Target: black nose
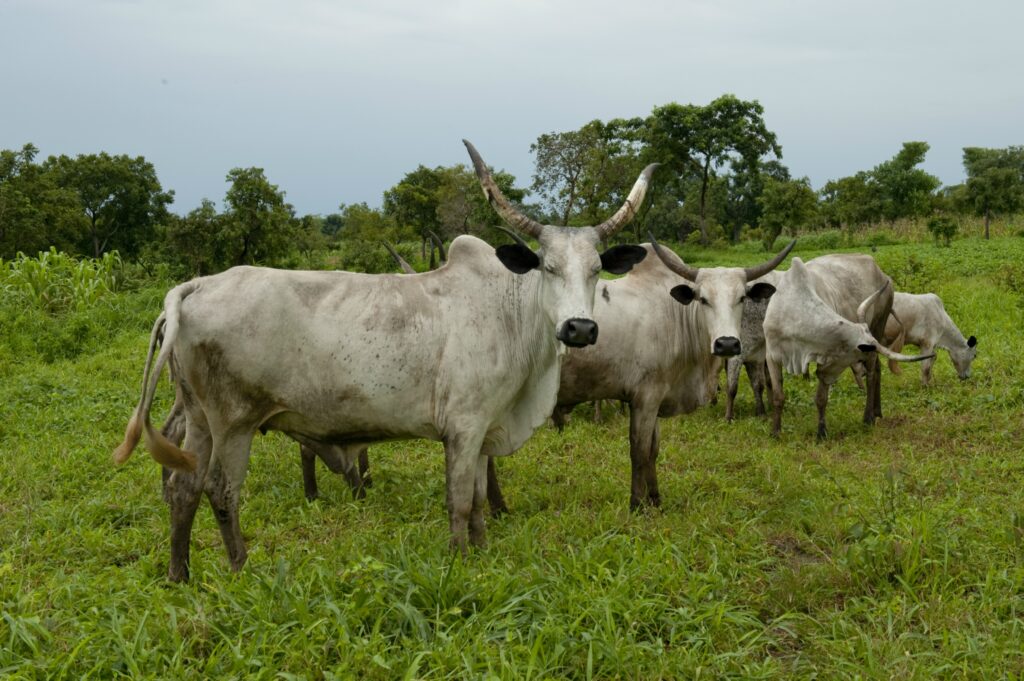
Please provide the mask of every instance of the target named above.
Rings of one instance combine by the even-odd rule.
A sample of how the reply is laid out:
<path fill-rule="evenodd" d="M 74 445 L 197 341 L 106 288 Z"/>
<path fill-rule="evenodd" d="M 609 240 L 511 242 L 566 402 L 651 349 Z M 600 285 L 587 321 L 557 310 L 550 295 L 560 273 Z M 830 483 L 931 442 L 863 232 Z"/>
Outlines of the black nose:
<path fill-rule="evenodd" d="M 713 354 L 722 357 L 730 357 L 739 355 L 741 351 L 741 347 L 739 339 L 732 337 L 720 337 L 715 340 L 713 347 Z"/>
<path fill-rule="evenodd" d="M 597 323 L 592 320 L 579 318 L 573 318 L 564 322 L 556 335 L 558 339 L 567 345 L 573 347 L 581 347 L 596 343 L 598 332 L 598 328 Z"/>

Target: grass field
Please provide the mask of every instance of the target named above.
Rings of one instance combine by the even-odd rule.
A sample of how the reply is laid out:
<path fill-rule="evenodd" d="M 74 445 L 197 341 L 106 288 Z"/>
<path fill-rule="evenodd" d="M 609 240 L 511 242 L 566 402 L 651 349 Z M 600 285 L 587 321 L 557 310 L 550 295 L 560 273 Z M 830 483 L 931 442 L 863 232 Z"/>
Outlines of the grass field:
<path fill-rule="evenodd" d="M 417 440 L 370 448 L 374 486 L 356 503 L 342 480 L 321 468 L 321 500 L 309 504 L 303 498 L 297 446 L 277 435 L 256 438 L 241 516 L 251 555 L 241 574 L 230 574 L 215 522 L 204 503 L 193 534 L 192 582 L 167 584 L 168 524 L 156 464 L 141 450 L 122 468 L 109 461 L 137 398 L 150 324 L 159 310 L 162 286 L 112 294 L 105 304 L 56 317 L 7 305 L 0 330 L 0 676 L 18 678 L 524 678 L 1017 678 L 1024 674 L 1024 386 L 1018 362 L 1024 318 L 1024 238 L 991 240 L 961 239 L 948 249 L 922 243 L 880 246 L 874 255 L 903 291 L 937 291 L 964 333 L 980 338 L 973 378 L 961 384 L 943 353 L 931 388 L 921 387 L 916 365 L 883 377 L 884 418 L 873 429 L 861 425 L 862 396 L 848 376 L 835 388 L 829 410 L 829 441 L 815 442 L 814 382 L 789 377 L 782 438 L 771 440 L 767 421 L 753 417 L 749 389 L 742 383 L 736 423 L 723 422 L 723 403 L 689 416 L 662 420 L 661 509 L 641 514 L 628 512 L 629 467 L 626 417 L 615 415 L 598 425 L 580 408 L 562 436 L 548 426 L 498 466 L 512 514 L 489 523 L 489 546 L 463 559 L 448 552 L 441 445 Z M 753 247 L 687 254 L 693 264 L 751 264 L 764 256 Z M 810 239 L 795 252 L 806 260 L 827 250 Z M 156 413 L 165 413 L 172 395 L 165 381 Z"/>

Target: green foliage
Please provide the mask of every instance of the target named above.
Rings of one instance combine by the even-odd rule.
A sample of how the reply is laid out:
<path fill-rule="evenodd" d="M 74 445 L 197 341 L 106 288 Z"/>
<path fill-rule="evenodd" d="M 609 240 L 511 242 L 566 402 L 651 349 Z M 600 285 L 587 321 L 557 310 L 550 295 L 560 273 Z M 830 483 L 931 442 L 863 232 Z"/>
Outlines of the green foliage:
<path fill-rule="evenodd" d="M 959 228 L 958 223 L 952 217 L 939 215 L 929 218 L 927 222 L 928 231 L 932 234 L 937 243 L 941 240 L 946 247 L 950 246 L 952 240 L 955 236 Z"/>
<path fill-rule="evenodd" d="M 82 251 L 97 257 L 110 250 L 117 250 L 128 256 L 133 256 L 141 250 L 145 242 L 153 238 L 158 226 L 167 218 L 167 207 L 173 200 L 173 192 L 163 190 L 153 165 L 140 156 L 112 155 L 102 152 L 98 154 L 83 154 L 73 158 L 64 155 L 48 158 L 43 167 L 44 172 L 52 174 L 58 187 L 73 192 L 77 197 L 85 233 L 81 245 Z"/>
<path fill-rule="evenodd" d="M 964 167 L 968 177 L 961 194 L 961 201 L 969 207 L 974 213 L 985 217 L 985 237 L 989 239 L 989 222 L 993 214 L 1017 212 L 1024 206 L 1024 146 L 1012 146 L 1005 149 L 990 149 L 975 147 L 964 148 L 963 159 Z"/>
<path fill-rule="evenodd" d="M 220 223 L 220 242 L 223 246 L 227 261 L 233 265 L 253 264 L 287 254 L 291 247 L 296 230 L 293 207 L 284 201 L 285 193 L 267 179 L 262 168 L 233 168 L 225 178 L 231 183 L 225 198 L 227 209 Z"/>
<path fill-rule="evenodd" d="M 767 251 L 771 249 L 777 237 L 786 229 L 792 235 L 807 227 L 817 218 L 818 210 L 817 195 L 811 187 L 808 178 L 782 181 L 770 178 L 764 184 L 763 191 L 758 199 L 762 211 L 761 226 L 764 231 L 764 245 Z"/>
<path fill-rule="evenodd" d="M 97 259 L 76 259 L 51 247 L 49 251 L 39 253 L 35 259 L 20 253 L 14 260 L 6 262 L 0 259 L 0 287 L 6 304 L 27 305 L 49 313 L 56 313 L 87 308 L 95 304 L 103 297 L 118 290 L 122 278 L 123 264 L 117 252 L 109 252 Z"/>

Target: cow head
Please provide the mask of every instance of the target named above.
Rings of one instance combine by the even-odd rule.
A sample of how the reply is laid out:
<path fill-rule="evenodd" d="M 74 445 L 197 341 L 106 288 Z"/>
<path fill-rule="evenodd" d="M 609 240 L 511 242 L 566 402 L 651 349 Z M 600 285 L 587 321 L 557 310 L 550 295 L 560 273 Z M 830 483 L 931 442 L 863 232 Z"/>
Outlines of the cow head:
<path fill-rule="evenodd" d="M 772 271 L 788 254 L 795 244 L 795 239 L 772 259 L 755 267 L 745 268 L 697 268 L 689 266 L 673 253 L 667 252 L 658 245 L 653 235 L 649 235 L 656 253 L 668 268 L 691 283 L 676 285 L 670 292 L 673 298 L 685 305 L 698 304 L 711 340 L 710 352 L 715 356 L 728 357 L 739 355 L 742 351 L 739 338 L 744 304 L 747 299 L 766 300 L 774 294 L 776 289 L 771 283 L 753 281 Z"/>
<path fill-rule="evenodd" d="M 958 375 L 961 380 L 965 380 L 969 378 L 971 374 L 971 365 L 977 354 L 977 338 L 973 335 L 969 337 L 964 345 L 952 348 L 948 351 Z"/>
<path fill-rule="evenodd" d="M 516 274 L 524 274 L 536 270 L 540 276 L 541 305 L 555 329 L 556 337 L 567 346 L 580 347 L 596 343 L 599 328 L 592 315 L 597 278 L 601 270 L 619 274 L 627 272 L 646 256 L 646 250 L 636 245 L 616 246 L 601 253 L 597 250 L 601 241 L 610 237 L 632 219 L 644 196 L 656 164 L 649 165 L 640 175 L 622 207 L 605 222 L 593 227 L 572 228 L 543 225 L 517 211 L 503 195 L 473 145 L 464 140 L 486 198 L 495 211 L 514 229 L 537 240 L 541 247 L 535 252 L 515 232 L 510 232 L 517 243 L 497 247 L 495 254 L 505 267 Z"/>

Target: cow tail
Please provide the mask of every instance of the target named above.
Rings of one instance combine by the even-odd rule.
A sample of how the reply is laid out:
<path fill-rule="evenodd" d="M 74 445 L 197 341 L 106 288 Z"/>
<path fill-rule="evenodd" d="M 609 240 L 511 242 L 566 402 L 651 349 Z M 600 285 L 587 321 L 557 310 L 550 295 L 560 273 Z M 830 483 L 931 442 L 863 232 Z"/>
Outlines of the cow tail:
<path fill-rule="evenodd" d="M 163 312 L 154 323 L 144 372 L 140 401 L 128 424 L 124 440 L 114 453 L 114 462 L 120 464 L 127 460 L 140 440 L 144 439 L 146 448 L 157 462 L 168 468 L 185 471 L 194 471 L 198 463 L 195 454 L 180 449 L 152 426 L 150 413 L 159 377 L 170 356 L 178 333 L 181 301 L 196 289 L 196 283 L 190 282 L 174 288 L 166 297 Z M 153 357 L 158 343 L 161 347 L 153 367 Z"/>
<path fill-rule="evenodd" d="M 889 312 L 899 326 L 899 331 L 895 339 L 889 348 L 895 352 L 901 352 L 906 342 L 906 327 L 893 310 Z M 891 372 L 895 374 L 902 374 L 902 368 L 899 363 L 890 358 L 888 365 Z"/>

